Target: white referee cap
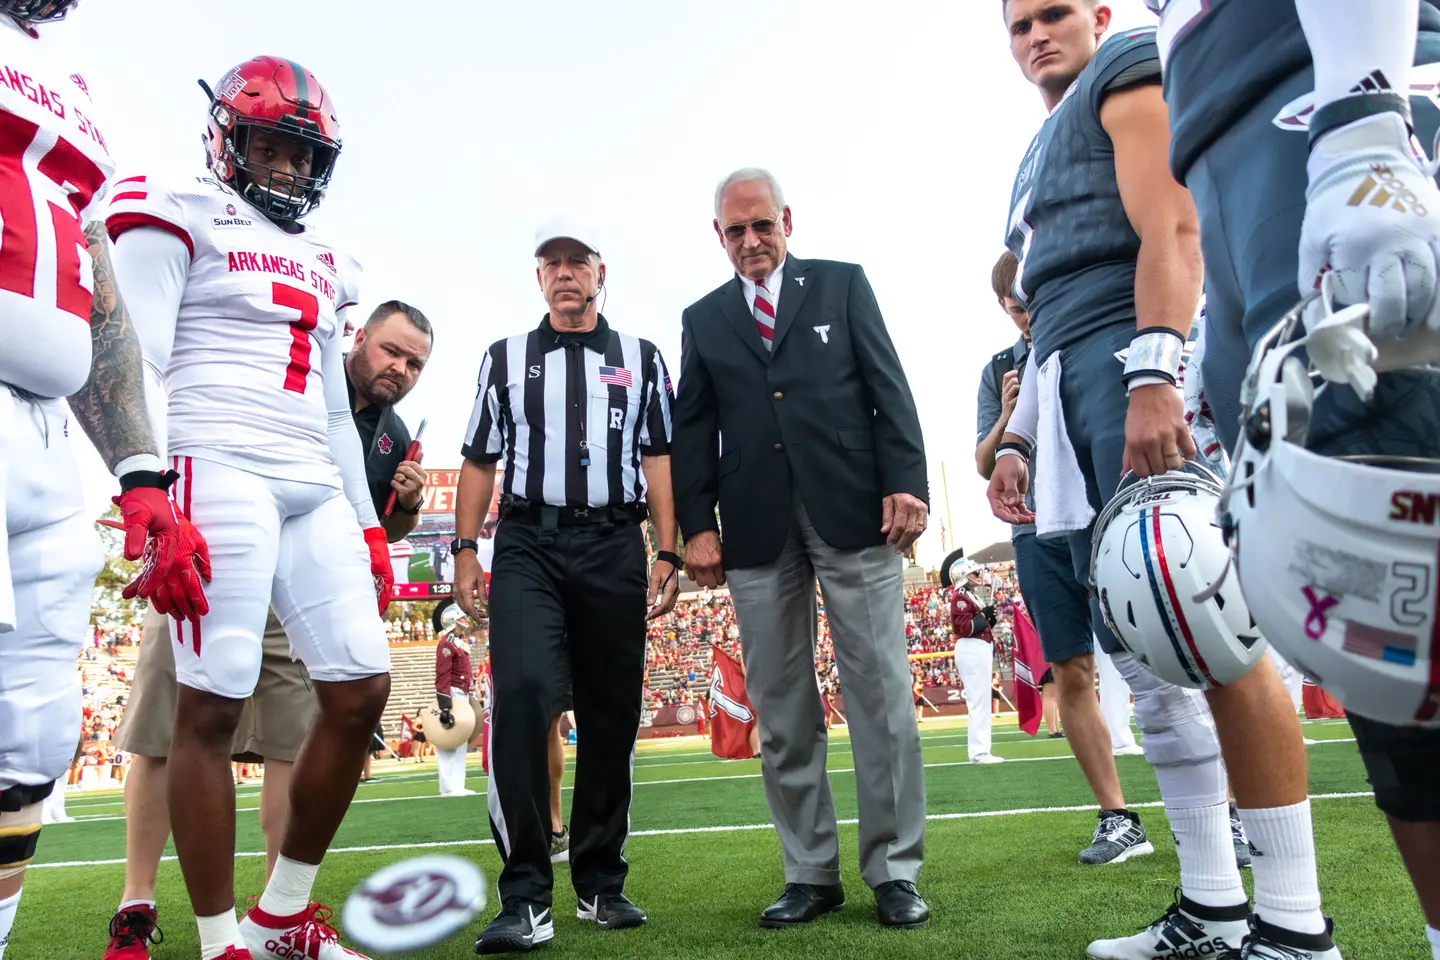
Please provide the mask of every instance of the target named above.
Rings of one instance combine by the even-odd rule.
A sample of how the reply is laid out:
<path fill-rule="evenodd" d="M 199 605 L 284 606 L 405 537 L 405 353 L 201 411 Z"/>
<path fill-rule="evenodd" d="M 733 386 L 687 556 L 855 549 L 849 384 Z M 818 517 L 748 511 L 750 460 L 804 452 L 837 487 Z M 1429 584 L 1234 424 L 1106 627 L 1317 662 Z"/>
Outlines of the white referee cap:
<path fill-rule="evenodd" d="M 597 234 L 590 227 L 565 218 L 557 218 L 546 223 L 537 231 L 534 255 L 538 257 L 549 243 L 558 239 L 572 239 L 597 255 L 600 253 Z"/>

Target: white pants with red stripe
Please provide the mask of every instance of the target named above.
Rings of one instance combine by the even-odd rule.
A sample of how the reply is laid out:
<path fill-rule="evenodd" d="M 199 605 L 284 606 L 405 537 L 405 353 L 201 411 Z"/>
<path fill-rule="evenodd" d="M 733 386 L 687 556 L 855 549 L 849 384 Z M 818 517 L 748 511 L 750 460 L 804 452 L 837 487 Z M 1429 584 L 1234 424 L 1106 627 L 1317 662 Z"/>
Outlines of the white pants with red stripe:
<path fill-rule="evenodd" d="M 195 625 L 179 620 L 172 624 L 177 680 L 184 685 L 234 699 L 245 699 L 254 691 L 260 672 L 263 630 L 272 606 L 299 658 L 317 682 L 341 682 L 389 672 L 388 642 L 378 611 L 367 549 L 354 509 L 339 488 L 268 477 L 199 457 L 176 457 L 172 465 L 182 476 L 171 490 L 175 502 L 208 541 L 214 580 L 205 588 L 210 612 Z"/>
<path fill-rule="evenodd" d="M 0 792 L 17 785 L 37 786 L 64 777 L 80 737 L 81 699 L 76 660 L 87 631 L 94 581 L 103 564 L 103 553 L 93 520 L 87 513 L 67 429 L 68 409 L 63 400 L 21 400 L 0 384 L 0 562 Z"/>

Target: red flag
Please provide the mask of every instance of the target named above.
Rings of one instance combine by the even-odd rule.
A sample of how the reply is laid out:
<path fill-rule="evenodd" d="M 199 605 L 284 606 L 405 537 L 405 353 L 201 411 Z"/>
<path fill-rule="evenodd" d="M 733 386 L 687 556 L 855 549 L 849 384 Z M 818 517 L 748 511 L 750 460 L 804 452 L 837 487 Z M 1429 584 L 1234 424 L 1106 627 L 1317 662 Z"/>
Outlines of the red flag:
<path fill-rule="evenodd" d="M 753 755 L 750 748 L 750 733 L 756 722 L 753 708 L 746 693 L 740 666 L 732 657 L 718 646 L 712 643 L 713 662 L 709 695 L 709 713 L 711 724 L 712 753 L 718 757 L 734 759 L 750 759 Z"/>
<path fill-rule="evenodd" d="M 489 772 L 490 737 L 493 696 L 493 686 L 488 657 L 482 671 L 480 680 L 484 694 L 484 706 L 479 721 L 480 732 L 479 737 L 479 747 L 482 764 L 482 769 L 488 776 Z"/>
<path fill-rule="evenodd" d="M 406 715 L 402 713 L 400 719 L 400 735 L 397 753 L 403 758 L 408 757 L 413 746 L 414 731 L 411 719 Z"/>
<path fill-rule="evenodd" d="M 1014 656 L 1015 698 L 1020 728 L 1029 735 L 1035 736 L 1040 726 L 1043 710 L 1039 682 L 1048 668 L 1037 631 L 1027 615 L 1017 608 L 1013 614 L 1014 641 L 1013 652 Z"/>
<path fill-rule="evenodd" d="M 1344 710 L 1332 696 L 1320 686 L 1307 679 L 1303 682 L 1302 693 L 1302 703 L 1306 719 L 1322 719 L 1341 718 L 1345 717 Z"/>

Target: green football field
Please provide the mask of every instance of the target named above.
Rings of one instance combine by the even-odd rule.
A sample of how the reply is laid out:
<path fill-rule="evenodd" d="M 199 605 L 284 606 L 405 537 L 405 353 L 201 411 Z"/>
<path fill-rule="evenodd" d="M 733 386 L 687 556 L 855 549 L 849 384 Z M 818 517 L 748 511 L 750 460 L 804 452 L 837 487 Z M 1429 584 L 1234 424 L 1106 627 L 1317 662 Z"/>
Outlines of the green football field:
<path fill-rule="evenodd" d="M 923 931 L 883 931 L 874 921 L 873 897 L 858 877 L 853 820 L 840 829 L 847 907 L 804 928 L 775 932 L 757 927 L 757 915 L 783 888 L 779 846 L 768 820 L 757 761 L 717 761 L 700 740 L 641 742 L 636 760 L 628 894 L 651 915 L 648 927 L 607 933 L 575 919 L 566 866 L 557 866 L 556 937 L 547 955 L 608 958 L 793 957 L 839 958 L 966 957 L 1017 960 L 1083 957 L 1089 940 L 1137 930 L 1168 906 L 1179 878 L 1174 846 L 1159 806 L 1155 780 L 1141 756 L 1117 759 L 1128 802 L 1142 813 L 1157 853 L 1116 866 L 1081 867 L 1075 861 L 1097 822 L 1085 781 L 1063 741 L 1031 740 L 1011 726 L 996 724 L 996 752 L 1012 762 L 985 767 L 966 764 L 963 722 L 938 720 L 923 723 L 929 820 L 921 891 L 932 907 L 934 919 Z M 1368 795 L 1361 764 L 1344 722 L 1306 723 L 1315 824 L 1325 910 L 1337 920 L 1336 940 L 1350 960 L 1428 960 L 1422 917 L 1381 817 Z M 99 960 L 124 876 L 123 802 L 115 792 L 72 797 L 68 807 L 79 823 L 45 827 L 6 960 Z M 483 773 L 472 753 L 468 785 L 482 793 L 470 798 L 438 798 L 434 765 L 382 765 L 380 781 L 363 785 L 320 875 L 316 896 L 337 909 L 358 881 L 389 862 L 430 849 L 471 857 L 492 880 L 501 866 L 486 823 Z M 154 948 L 155 957 L 191 960 L 199 955 L 197 937 L 177 864 L 169 858 L 161 866 L 159 897 L 164 943 Z M 240 901 L 263 887 L 263 843 L 257 820 L 258 786 L 241 787 L 236 882 Z M 840 817 L 855 817 L 854 779 L 847 737 L 837 729 L 830 744 L 831 778 Z M 471 929 L 418 957 L 470 957 L 474 937 L 495 906 L 492 902 Z"/>

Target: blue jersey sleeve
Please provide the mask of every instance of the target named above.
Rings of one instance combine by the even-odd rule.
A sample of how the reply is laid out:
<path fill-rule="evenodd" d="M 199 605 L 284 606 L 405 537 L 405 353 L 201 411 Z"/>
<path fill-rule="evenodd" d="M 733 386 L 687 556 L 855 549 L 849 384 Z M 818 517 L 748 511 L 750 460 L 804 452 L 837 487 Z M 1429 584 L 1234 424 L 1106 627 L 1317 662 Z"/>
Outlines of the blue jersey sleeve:
<path fill-rule="evenodd" d="M 993 362 L 987 361 L 981 375 L 977 403 L 977 445 L 986 437 L 999 419 L 1002 411 L 1001 399 L 998 385 L 995 381 Z"/>
<path fill-rule="evenodd" d="M 1161 64 L 1154 28 L 1141 28 L 1117 35 L 1105 41 L 1097 52 L 1093 63 L 1094 73 L 1088 89 L 1090 104 L 1097 115 L 1105 98 L 1109 93 L 1139 84 L 1161 82 Z"/>

